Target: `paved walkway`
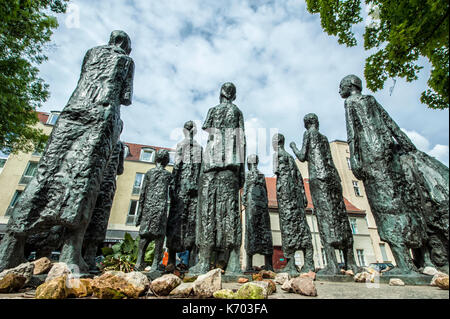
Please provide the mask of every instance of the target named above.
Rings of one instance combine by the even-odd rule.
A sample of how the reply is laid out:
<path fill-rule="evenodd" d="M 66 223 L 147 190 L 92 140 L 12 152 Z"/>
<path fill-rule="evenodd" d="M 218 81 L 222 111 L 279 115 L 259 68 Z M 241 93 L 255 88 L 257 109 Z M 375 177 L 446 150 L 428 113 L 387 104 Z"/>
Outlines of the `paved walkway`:
<path fill-rule="evenodd" d="M 315 281 L 316 287 L 318 293 L 318 297 L 311 297 L 303 296 L 298 294 L 288 293 L 282 290 L 280 285 L 277 285 L 277 292 L 269 296 L 269 299 L 449 299 L 449 291 L 441 289 L 437 287 L 425 286 L 390 286 L 387 284 L 380 284 L 375 286 L 374 284 L 356 283 L 321 282 Z M 26 299 L 34 297 L 34 289 L 27 292 L 8 294 L 0 294 L 0 299 Z M 223 288 L 234 289 L 238 289 L 242 284 L 234 283 L 223 283 Z"/>

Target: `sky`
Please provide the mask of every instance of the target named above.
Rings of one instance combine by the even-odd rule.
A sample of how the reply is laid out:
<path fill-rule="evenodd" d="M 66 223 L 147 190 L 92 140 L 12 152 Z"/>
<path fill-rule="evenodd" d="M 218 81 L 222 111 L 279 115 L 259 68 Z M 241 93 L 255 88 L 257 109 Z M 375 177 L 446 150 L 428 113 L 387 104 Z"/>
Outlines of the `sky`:
<path fill-rule="evenodd" d="M 72 0 L 66 15 L 58 15 L 59 26 L 52 37 L 52 42 L 47 51 L 48 61 L 40 66 L 41 76 L 50 86 L 50 97 L 40 110 L 46 112 L 62 110 L 77 84 L 84 55 L 88 49 L 108 42 L 112 30 L 125 30 L 132 40 L 131 56 L 135 63 L 133 105 L 122 107 L 121 112 L 124 128 L 121 139 L 126 142 L 174 148 L 182 137 L 182 127 L 187 120 L 194 120 L 200 130 L 196 140 L 205 146 L 207 134 L 200 129 L 209 109 L 218 104 L 220 87 L 224 82 L 233 82 L 237 89 L 237 97 L 234 103 L 243 111 L 247 141 L 247 154 L 258 152 L 260 159 L 260 170 L 268 176 L 272 176 L 271 136 L 278 131 L 286 137 L 286 150 L 293 154 L 288 145 L 293 140 L 300 148 L 304 131 L 303 118 L 307 113 L 317 113 L 321 131 L 330 141 L 347 139 L 343 99 L 338 94 L 339 81 L 348 74 L 358 75 L 363 81 L 363 94 L 372 94 L 420 149 L 449 165 L 449 110 L 431 110 L 419 100 L 421 92 L 426 91 L 430 68 L 425 58 L 420 61 L 423 67 L 416 82 L 408 83 L 402 79 L 388 79 L 383 90 L 372 92 L 366 89 L 363 74 L 364 62 L 370 53 L 362 48 L 362 36 L 366 20 L 353 28 L 359 45 L 351 48 L 338 44 L 337 38 L 324 33 L 320 25 L 320 17 L 307 12 L 304 0 L 271 1 L 267 0 L 188 0 L 149 1 L 145 0 Z"/>

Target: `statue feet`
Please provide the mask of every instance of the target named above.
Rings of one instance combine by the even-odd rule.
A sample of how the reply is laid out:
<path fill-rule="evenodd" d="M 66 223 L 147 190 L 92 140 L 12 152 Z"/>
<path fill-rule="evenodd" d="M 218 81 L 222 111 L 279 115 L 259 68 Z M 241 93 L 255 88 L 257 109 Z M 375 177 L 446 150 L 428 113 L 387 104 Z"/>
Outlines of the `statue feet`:
<path fill-rule="evenodd" d="M 28 262 L 24 256 L 24 252 L 25 238 L 21 237 L 17 238 L 12 235 L 7 233 L 4 237 L 0 243 L 0 272 L 7 269 L 13 268 L 23 263 Z"/>
<path fill-rule="evenodd" d="M 421 276 L 422 274 L 412 269 L 408 268 L 403 268 L 395 267 L 395 268 L 383 273 L 384 275 L 393 276 L 397 275 L 410 276 Z"/>
<path fill-rule="evenodd" d="M 327 266 L 317 272 L 318 275 L 340 275 L 342 274 L 339 268 L 337 267 L 335 267 L 328 265 Z"/>
<path fill-rule="evenodd" d="M 210 270 L 209 263 L 205 262 L 201 262 L 199 261 L 198 263 L 190 268 L 189 269 L 189 274 L 192 275 L 199 275 L 207 273 Z"/>
<path fill-rule="evenodd" d="M 285 272 L 292 276 L 293 277 L 299 276 L 300 274 L 300 273 L 297 268 L 295 264 L 293 257 L 292 259 L 288 261 L 287 265 L 281 270 L 281 272 Z"/>

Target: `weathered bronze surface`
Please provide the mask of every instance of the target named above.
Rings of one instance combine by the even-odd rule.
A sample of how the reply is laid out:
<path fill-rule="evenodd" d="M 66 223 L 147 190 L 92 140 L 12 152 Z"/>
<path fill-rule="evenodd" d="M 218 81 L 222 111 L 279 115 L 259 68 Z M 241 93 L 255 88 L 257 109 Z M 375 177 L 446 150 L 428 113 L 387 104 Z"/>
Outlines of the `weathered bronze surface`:
<path fill-rule="evenodd" d="M 139 204 L 136 216 L 135 225 L 140 227 L 139 232 L 140 240 L 138 250 L 138 255 L 135 270 L 144 270 L 146 265 L 144 259 L 146 250 L 148 245 L 151 241 L 155 241 L 155 249 L 153 263 L 151 267 L 151 271 L 157 271 L 163 256 L 163 246 L 166 233 L 167 221 L 170 199 L 173 198 L 173 178 L 171 173 L 165 169 L 170 159 L 168 150 L 161 149 L 157 151 L 155 160 L 156 162 L 156 167 L 151 169 L 145 174 L 139 200 Z"/>
<path fill-rule="evenodd" d="M 16 266 L 24 261 L 24 246 L 26 238 L 34 233 L 47 230 L 56 225 L 62 225 L 64 229 L 63 245 L 59 261 L 78 266 L 82 272 L 88 268 L 81 255 L 81 248 L 85 232 L 91 217 L 106 167 L 120 134 L 120 105 L 131 105 L 134 70 L 134 62 L 129 56 L 131 49 L 131 40 L 124 31 L 112 31 L 109 44 L 91 48 L 85 55 L 78 84 L 56 123 L 40 161 L 36 177 L 30 182 L 17 204 L 7 225 L 7 232 L 0 245 L 0 270 Z"/>
<path fill-rule="evenodd" d="M 337 249 L 342 250 L 344 258 L 344 265 L 345 269 L 351 269 L 355 273 L 358 271 L 354 257 L 353 246 L 353 237 L 342 192 L 341 180 L 332 158 L 330 146 L 327 137 L 319 132 L 319 121 L 316 114 L 311 113 L 304 116 L 304 125 L 306 129 L 303 138 L 303 144 L 300 151 L 293 141 L 290 145 L 298 160 L 302 162 L 308 161 L 309 184 L 314 210 L 317 220 L 322 246 L 326 255 L 327 265 L 319 273 L 328 274 L 341 274 L 335 251 Z"/>
<path fill-rule="evenodd" d="M 424 260 L 428 238 L 426 222 L 422 211 L 420 195 L 416 187 L 408 182 L 401 161 L 401 155 L 417 151 L 414 145 L 373 96 L 361 94 L 362 88 L 361 80 L 356 75 L 348 75 L 340 82 L 340 96 L 345 99 L 345 107 L 348 139 L 351 166 L 354 176 L 363 181 L 370 206 L 377 225 L 381 240 L 389 244 L 397 264 L 396 268 L 390 271 L 390 274 L 416 274 L 417 269 L 410 254 L 410 249 L 412 249 L 417 260 Z"/>
<path fill-rule="evenodd" d="M 268 270 L 273 270 L 272 260 L 273 250 L 273 246 L 272 235 L 268 205 L 267 188 L 265 179 L 265 175 L 260 172 L 257 167 L 259 162 L 257 154 L 248 155 L 247 161 L 248 169 L 244 186 L 243 197 L 242 203 L 245 208 L 245 248 L 247 256 L 247 262 L 246 271 L 253 271 L 253 262 L 252 264 L 253 255 L 260 254 L 265 256 L 265 263 L 264 267 Z"/>
<path fill-rule="evenodd" d="M 222 251 L 227 263 L 226 270 L 227 274 L 241 273 L 239 257 L 240 251 L 242 229 L 241 225 L 239 201 L 239 189 L 243 187 L 245 178 L 245 155 L 246 150 L 243 115 L 239 108 L 232 103 L 236 96 L 236 87 L 231 83 L 226 83 L 221 87 L 220 104 L 210 109 L 203 126 L 204 130 L 208 132 L 209 136 L 203 159 L 199 185 L 198 206 L 196 226 L 196 241 L 199 251 L 199 260 L 197 264 L 189 269 L 190 273 L 205 273 L 209 271 L 211 255 L 213 251 Z"/>
<path fill-rule="evenodd" d="M 189 251 L 189 266 L 193 266 L 196 259 L 197 251 L 195 243 L 195 232 L 198 192 L 198 185 L 201 167 L 203 148 L 195 141 L 194 137 L 197 131 L 194 121 L 187 121 L 184 126 L 184 140 L 177 144 L 175 157 L 175 161 L 172 173 L 174 181 L 174 197 L 172 201 L 168 220 L 166 245 L 169 251 L 169 259 L 168 264 L 175 264 L 177 252 Z"/>
<path fill-rule="evenodd" d="M 95 259 L 98 248 L 104 241 L 106 237 L 108 223 L 116 189 L 116 179 L 117 175 L 122 175 L 124 168 L 124 150 L 125 145 L 120 141 L 118 141 L 114 149 L 112 156 L 109 161 L 108 165 L 104 174 L 99 194 L 98 194 L 94 211 L 84 237 L 83 246 L 83 257 L 88 265 L 90 270 L 97 270 Z"/>
<path fill-rule="evenodd" d="M 273 171 L 277 178 L 276 183 L 278 208 L 283 252 L 287 260 L 287 264 L 282 272 L 288 272 L 293 275 L 299 275 L 295 265 L 295 251 L 302 250 L 304 257 L 304 263 L 301 272 L 315 271 L 313 256 L 312 236 L 307 222 L 305 209 L 308 203 L 304 187 L 303 179 L 293 157 L 284 149 L 285 139 L 282 134 L 274 134 L 272 141 L 274 152 Z"/>
<path fill-rule="evenodd" d="M 417 267 L 433 266 L 447 273 L 449 268 L 449 169 L 439 161 L 423 152 L 417 150 L 401 155 L 401 162 L 407 178 L 408 182 L 419 190 L 420 197 L 421 201 L 420 206 L 424 214 L 427 227 L 428 240 L 425 248 L 423 254 L 415 255 L 415 263 Z"/>

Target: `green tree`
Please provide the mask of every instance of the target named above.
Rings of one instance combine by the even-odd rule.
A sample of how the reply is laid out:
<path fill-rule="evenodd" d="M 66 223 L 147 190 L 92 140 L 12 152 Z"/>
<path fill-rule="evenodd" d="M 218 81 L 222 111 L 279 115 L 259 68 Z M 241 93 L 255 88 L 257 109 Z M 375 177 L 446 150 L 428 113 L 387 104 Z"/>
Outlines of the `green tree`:
<path fill-rule="evenodd" d="M 365 4 L 370 8 L 369 15 L 373 22 L 366 25 L 364 36 L 364 46 L 366 50 L 376 49 L 376 51 L 366 59 L 364 73 L 368 88 L 374 91 L 381 89 L 388 78 L 400 77 L 409 82 L 416 80 L 418 72 L 424 67 L 417 64 L 420 56 L 426 57 L 431 64 L 431 72 L 428 82 L 429 88 L 422 93 L 420 100 L 431 108 L 436 109 L 448 108 L 449 102 L 449 0 L 366 0 Z M 338 43 L 350 46 L 355 46 L 357 42 L 351 27 L 363 21 L 361 14 L 361 0 L 306 0 L 308 12 L 315 14 L 319 13 L 322 27 L 329 35 L 338 36 Z"/>
<path fill-rule="evenodd" d="M 67 0 L 0 0 L 0 132 L 0 150 L 9 150 L 15 153 L 22 151 L 30 151 L 37 147 L 41 150 L 48 137 L 34 126 L 38 121 L 36 109 L 49 98 L 48 86 L 38 75 L 39 70 L 37 66 L 46 60 L 45 50 L 53 31 L 58 25 L 57 19 L 51 13 L 65 13 Z"/>

